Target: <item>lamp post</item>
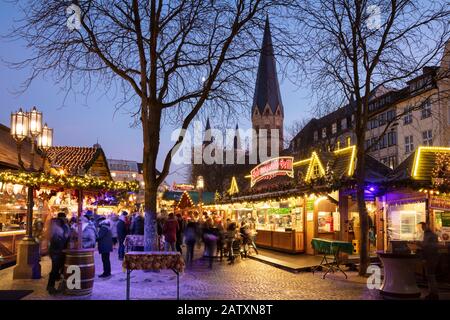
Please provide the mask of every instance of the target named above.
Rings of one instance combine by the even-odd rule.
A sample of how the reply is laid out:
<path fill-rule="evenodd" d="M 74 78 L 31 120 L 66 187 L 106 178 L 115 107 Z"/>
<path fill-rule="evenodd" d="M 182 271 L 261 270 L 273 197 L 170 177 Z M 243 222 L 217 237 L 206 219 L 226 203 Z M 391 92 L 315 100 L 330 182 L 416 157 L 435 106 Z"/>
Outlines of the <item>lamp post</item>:
<path fill-rule="evenodd" d="M 204 180 L 203 176 L 198 176 L 197 180 L 196 187 L 199 193 L 199 202 L 200 216 L 201 218 L 203 213 L 202 210 L 202 192 L 204 188 Z"/>
<path fill-rule="evenodd" d="M 39 171 L 34 168 L 34 157 L 37 146 L 45 155 L 48 148 L 52 146 L 53 136 L 53 129 L 48 128 L 46 124 L 42 127 L 42 113 L 34 107 L 30 112 L 25 112 L 21 109 L 11 114 L 11 135 L 17 143 L 18 161 L 21 170 L 31 172 Z M 13 274 L 13 279 L 39 279 L 41 276 L 41 267 L 39 262 L 40 256 L 39 245 L 34 238 L 32 232 L 33 213 L 34 201 L 34 188 L 28 185 L 27 196 L 27 222 L 26 235 L 20 243 L 18 247 L 17 262 Z M 31 142 L 30 159 L 30 167 L 26 169 L 21 157 L 23 141 L 28 138 Z M 40 170 L 44 169 L 43 164 Z"/>

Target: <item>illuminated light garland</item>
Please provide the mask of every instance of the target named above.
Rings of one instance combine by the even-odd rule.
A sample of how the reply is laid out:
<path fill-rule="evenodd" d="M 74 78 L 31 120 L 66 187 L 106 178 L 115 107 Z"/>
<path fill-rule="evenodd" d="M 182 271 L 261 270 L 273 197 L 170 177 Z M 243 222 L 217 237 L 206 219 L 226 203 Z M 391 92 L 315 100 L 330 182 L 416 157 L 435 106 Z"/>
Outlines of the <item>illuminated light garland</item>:
<path fill-rule="evenodd" d="M 450 148 L 448 147 L 427 146 L 419 146 L 415 154 L 413 167 L 412 172 L 412 177 L 414 178 L 418 176 L 418 170 L 420 166 L 420 161 L 422 152 L 426 152 L 441 153 L 450 153 Z"/>
<path fill-rule="evenodd" d="M 299 161 L 293 163 L 294 168 L 295 167 L 300 165 L 304 163 L 306 163 L 312 160 L 312 158 L 308 158 L 308 159 L 299 160 Z"/>
<path fill-rule="evenodd" d="M 325 175 L 325 170 L 316 152 L 314 151 L 312 154 L 310 165 L 309 165 L 305 179 L 306 182 L 310 180 L 313 172 L 313 168 L 316 160 L 319 166 L 319 169 L 322 175 Z"/>
<path fill-rule="evenodd" d="M 0 181 L 4 183 L 11 183 L 34 187 L 56 187 L 70 189 L 97 190 L 126 191 L 135 192 L 139 191 L 139 183 L 136 181 L 110 181 L 86 175 L 81 177 L 75 176 L 57 176 L 46 173 L 38 172 L 20 172 L 4 171 L 0 173 Z"/>
<path fill-rule="evenodd" d="M 239 193 L 239 190 L 236 179 L 233 175 L 230 187 L 228 191 L 229 195 L 233 195 Z"/>

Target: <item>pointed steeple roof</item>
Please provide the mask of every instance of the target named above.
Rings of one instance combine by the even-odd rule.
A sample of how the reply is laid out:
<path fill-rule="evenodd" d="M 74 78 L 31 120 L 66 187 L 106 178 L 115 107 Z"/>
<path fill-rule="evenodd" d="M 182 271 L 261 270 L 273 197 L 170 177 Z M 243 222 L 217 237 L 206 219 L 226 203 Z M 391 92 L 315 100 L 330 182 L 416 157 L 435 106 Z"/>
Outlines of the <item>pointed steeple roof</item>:
<path fill-rule="evenodd" d="M 252 111 L 252 115 L 257 107 L 259 111 L 262 115 L 267 104 L 268 104 L 274 114 L 279 105 L 281 114 L 284 114 L 277 74 L 276 63 L 272 41 L 269 18 L 267 16 L 265 27 L 258 68 Z"/>
<path fill-rule="evenodd" d="M 233 146 L 234 150 L 238 150 L 241 149 L 241 139 L 239 133 L 239 129 L 238 124 L 236 124 L 235 133 L 234 141 Z"/>
<path fill-rule="evenodd" d="M 206 122 L 205 129 L 205 133 L 203 141 L 203 144 L 207 144 L 212 142 L 211 139 L 212 138 L 211 127 L 209 117 L 208 117 Z"/>

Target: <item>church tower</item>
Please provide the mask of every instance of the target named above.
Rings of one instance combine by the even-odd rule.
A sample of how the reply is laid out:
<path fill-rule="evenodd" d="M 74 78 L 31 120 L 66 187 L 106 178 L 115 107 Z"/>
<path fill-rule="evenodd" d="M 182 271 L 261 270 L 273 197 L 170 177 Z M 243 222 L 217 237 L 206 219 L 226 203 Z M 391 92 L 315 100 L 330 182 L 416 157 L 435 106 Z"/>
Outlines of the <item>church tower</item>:
<path fill-rule="evenodd" d="M 277 138 L 271 136 L 271 129 L 278 129 L 279 147 L 279 151 L 283 150 L 283 129 L 284 113 L 277 74 L 276 64 L 270 28 L 269 18 L 267 17 L 266 21 L 258 68 L 252 110 L 252 124 L 253 128 L 257 133 L 259 142 L 259 129 L 267 129 L 267 136 L 268 140 L 267 145 L 268 151 L 263 154 L 271 155 L 271 140 Z"/>

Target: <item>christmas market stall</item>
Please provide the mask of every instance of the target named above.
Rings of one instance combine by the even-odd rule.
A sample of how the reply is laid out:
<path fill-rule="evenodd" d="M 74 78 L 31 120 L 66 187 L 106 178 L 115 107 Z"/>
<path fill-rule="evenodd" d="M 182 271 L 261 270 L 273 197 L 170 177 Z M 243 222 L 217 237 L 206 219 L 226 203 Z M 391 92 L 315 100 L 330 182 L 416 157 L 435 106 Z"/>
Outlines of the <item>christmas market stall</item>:
<path fill-rule="evenodd" d="M 27 188 L 20 184 L 14 183 L 6 183 L 0 180 L 0 269 L 14 264 L 16 259 L 17 250 L 19 242 L 26 236 L 27 216 Z M 0 172 L 7 170 L 20 171 L 20 160 L 25 167 L 29 167 L 32 161 L 31 152 L 32 146 L 30 141 L 26 139 L 22 142 L 20 147 L 23 154 L 19 161 L 17 146 L 16 142 L 10 134 L 10 128 L 0 124 Z M 44 221 L 48 211 L 41 198 L 39 198 L 33 209 L 33 217 L 34 221 Z M 41 245 L 41 252 L 45 252 L 47 247 L 45 240 L 42 236 L 42 229 L 36 228 L 41 224 L 37 223 L 33 232 Z M 33 160 L 35 166 L 42 166 L 42 158 L 36 156 Z"/>
<path fill-rule="evenodd" d="M 356 239 L 359 232 L 358 225 L 353 223 L 357 214 L 354 186 L 354 174 L 356 159 L 356 146 L 352 146 L 328 152 L 312 152 L 309 158 L 296 160 L 289 156 L 284 156 L 270 159 L 256 166 L 250 173 L 248 186 L 240 186 L 243 190 L 237 193 L 226 195 L 220 205 L 227 213 L 227 217 L 238 222 L 245 220 L 254 226 L 256 234 L 256 244 L 270 249 L 292 253 L 299 253 L 316 254 L 311 244 L 313 238 L 329 240 L 341 240 L 351 242 Z M 368 206 L 375 208 L 375 187 L 391 170 L 371 157 L 366 160 L 369 173 L 366 178 L 368 191 L 366 199 Z"/>
<path fill-rule="evenodd" d="M 179 213 L 185 216 L 192 214 L 194 218 L 198 218 L 200 214 L 208 212 L 208 208 L 214 204 L 214 198 L 215 194 L 212 192 L 188 191 L 165 191 L 162 196 L 161 205 L 161 211 Z"/>
<path fill-rule="evenodd" d="M 437 234 L 439 242 L 439 268 L 438 276 L 445 277 L 449 280 L 450 215 L 450 148 L 444 147 L 429 147 L 421 146 L 415 152 L 394 170 L 385 186 L 387 191 L 380 200 L 386 208 L 385 227 L 387 231 L 385 237 L 384 250 L 389 252 L 401 250 L 408 251 L 408 247 L 414 251 L 417 247 L 416 244 L 422 240 L 423 232 L 418 224 L 424 222 L 428 224 L 432 231 Z"/>

